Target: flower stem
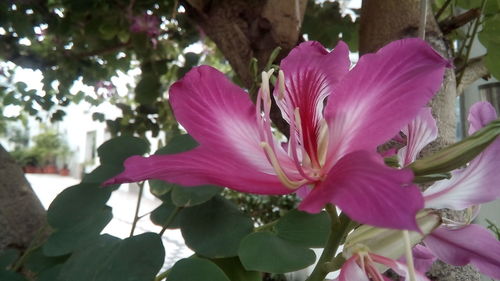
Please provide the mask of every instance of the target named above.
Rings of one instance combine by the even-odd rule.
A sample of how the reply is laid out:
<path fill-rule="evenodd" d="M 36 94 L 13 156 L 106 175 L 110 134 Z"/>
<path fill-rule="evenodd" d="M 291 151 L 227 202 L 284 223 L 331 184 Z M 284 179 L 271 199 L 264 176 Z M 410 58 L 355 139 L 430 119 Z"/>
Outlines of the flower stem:
<path fill-rule="evenodd" d="M 38 229 L 28 247 L 21 256 L 12 267 L 12 271 L 18 271 L 24 263 L 26 259 L 33 250 L 39 246 L 41 241 L 38 241 L 42 239 L 43 239 L 49 226 L 45 221 L 44 224 Z"/>
<path fill-rule="evenodd" d="M 142 199 L 142 196 L 144 188 L 144 182 L 140 182 L 139 184 L 138 182 L 139 188 L 138 199 L 137 201 L 134 218 L 133 221 L 132 226 L 129 237 L 132 237 L 134 233 L 138 220 L 140 219 L 139 214 L 140 207 Z"/>
<path fill-rule="evenodd" d="M 349 226 L 351 221 L 346 215 L 342 214 L 339 216 L 337 215 L 336 210 L 334 206 L 329 203 L 326 207 L 327 213 L 329 214 L 331 221 L 331 231 L 326 245 L 313 271 L 306 281 L 323 281 L 329 272 L 328 267 L 333 260 L 339 246 L 342 240 L 350 228 Z"/>
<path fill-rule="evenodd" d="M 168 227 L 173 221 L 178 213 L 182 208 L 183 207 L 176 207 L 167 219 L 162 229 L 159 233 L 160 236 L 162 236 Z"/>
<path fill-rule="evenodd" d="M 265 231 L 266 230 L 271 228 L 278 223 L 278 220 L 273 220 L 275 221 L 270 222 L 255 228 L 254 231 L 255 232 Z"/>

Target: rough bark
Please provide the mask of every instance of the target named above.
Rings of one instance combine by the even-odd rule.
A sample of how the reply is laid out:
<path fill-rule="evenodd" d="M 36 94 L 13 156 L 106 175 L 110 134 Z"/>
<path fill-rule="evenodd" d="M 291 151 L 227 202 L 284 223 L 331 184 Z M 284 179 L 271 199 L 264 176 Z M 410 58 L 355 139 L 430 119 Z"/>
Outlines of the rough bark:
<path fill-rule="evenodd" d="M 387 0 L 383 1 L 371 0 L 364 0 L 361 11 L 360 26 L 360 53 L 374 52 L 389 42 L 406 37 L 416 37 L 420 18 L 420 0 Z M 455 142 L 456 118 L 455 114 L 456 82 L 454 70 L 448 69 L 445 74 L 443 84 L 441 89 L 430 103 L 434 117 L 436 118 L 440 136 L 428 147 L 424 153 L 430 153 Z M 453 267 L 440 263 L 436 263 L 429 274 L 435 280 L 443 281 L 460 280 L 480 280 L 479 274 L 472 267 Z M 446 58 L 451 59 L 449 47 L 430 9 L 427 15 L 426 39 L 434 48 Z M 460 213 L 447 213 L 455 218 L 460 217 Z"/>
<path fill-rule="evenodd" d="M 22 250 L 26 249 L 37 233 L 45 223 L 46 218 L 46 214 L 45 210 L 26 179 L 21 169 L 15 162 L 13 158 L 6 152 L 4 148 L 0 144 L 0 252 L 7 248 L 14 248 Z"/>
<path fill-rule="evenodd" d="M 253 1 L 243 0 L 227 0 L 221 1 L 199 0 L 186 0 L 182 2 L 190 17 L 217 45 L 240 79 L 243 86 L 250 90 L 254 86 L 256 78 L 250 68 L 251 59 L 255 57 L 258 61 L 258 72 L 262 71 L 274 49 L 278 46 L 282 48 L 274 63 L 278 63 L 300 40 L 299 33 L 306 6 L 308 0 L 257 0 Z M 289 129 L 288 124 L 281 118 L 281 114 L 274 102 L 270 116 L 277 128 L 287 136 Z"/>
<path fill-rule="evenodd" d="M 254 82 L 254 77 L 250 70 L 249 64 L 252 58 L 257 58 L 260 70 L 264 67 L 272 51 L 279 45 L 282 49 L 278 61 L 296 45 L 299 39 L 299 31 L 307 2 L 306 0 L 293 1 L 289 0 L 258 0 L 254 1 L 240 0 L 211 1 L 207 0 L 187 0 L 182 3 L 189 15 L 200 28 L 215 42 L 240 78 L 245 87 L 250 88 Z"/>

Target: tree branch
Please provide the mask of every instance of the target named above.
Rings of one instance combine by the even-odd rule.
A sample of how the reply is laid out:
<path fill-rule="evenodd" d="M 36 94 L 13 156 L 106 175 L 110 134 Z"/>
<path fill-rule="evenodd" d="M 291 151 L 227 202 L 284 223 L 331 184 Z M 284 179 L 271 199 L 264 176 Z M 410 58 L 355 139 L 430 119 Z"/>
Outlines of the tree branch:
<path fill-rule="evenodd" d="M 472 21 L 477 18 L 481 15 L 481 10 L 478 8 L 474 8 L 476 9 L 471 9 L 466 12 L 454 17 L 451 17 L 444 20 L 439 23 L 439 26 L 444 35 L 451 33 L 453 30 L 457 29 L 466 24 Z"/>
<path fill-rule="evenodd" d="M 486 78 L 490 75 L 489 71 L 486 67 L 484 61 L 484 56 L 474 58 L 469 60 L 468 64 L 463 68 L 462 73 L 463 71 L 462 78 L 460 83 L 457 87 L 457 95 L 461 95 L 468 86 L 477 80 L 481 78 Z"/>

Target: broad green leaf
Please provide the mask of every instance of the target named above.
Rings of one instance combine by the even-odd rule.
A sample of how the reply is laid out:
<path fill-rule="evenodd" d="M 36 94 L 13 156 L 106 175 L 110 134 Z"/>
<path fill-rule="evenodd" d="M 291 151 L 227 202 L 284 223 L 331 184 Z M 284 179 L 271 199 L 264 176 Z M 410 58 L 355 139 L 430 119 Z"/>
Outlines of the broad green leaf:
<path fill-rule="evenodd" d="M 129 136 L 121 136 L 109 140 L 102 144 L 97 150 L 100 160 L 101 164 L 112 164 L 122 166 L 124 161 L 129 157 L 135 155 L 143 155 L 149 151 L 149 144 L 143 139 L 135 137 Z"/>
<path fill-rule="evenodd" d="M 112 213 L 111 208 L 106 206 L 99 211 L 81 220 L 75 221 L 73 225 L 57 230 L 53 233 L 52 233 L 43 247 L 44 254 L 48 256 L 60 256 L 68 254 L 79 248 L 91 243 L 98 238 L 100 233 L 112 219 Z"/>
<path fill-rule="evenodd" d="M 480 41 L 487 49 L 487 54 L 485 58 L 485 62 L 486 66 L 493 76 L 500 80 L 500 64 L 498 63 L 500 60 L 500 48 L 497 47 L 500 45 L 500 14 L 496 15 L 496 16 L 486 19 L 483 24 L 483 29 L 480 33 L 478 37 Z"/>
<path fill-rule="evenodd" d="M 192 258 L 182 259 L 176 262 L 166 280 L 167 281 L 199 281 L 203 280 L 218 281 L 239 281 L 237 280 L 229 279 L 221 269 L 215 264 L 209 260 L 196 257 L 190 257 Z"/>
<path fill-rule="evenodd" d="M 445 173 L 461 167 L 465 165 L 473 159 L 486 148 L 492 142 L 500 135 L 500 119 L 499 119 L 492 122 L 472 135 L 467 137 L 461 141 L 456 143 L 428 156 L 417 160 L 409 166 L 414 172 L 415 176 L 419 176 L 433 174 Z"/>
<path fill-rule="evenodd" d="M 113 251 L 119 244 L 121 240 L 115 237 L 105 234 L 96 239 L 89 247 L 83 248 L 73 253 L 66 263 L 64 264 L 60 274 L 60 279 L 67 281 L 80 281 L 95 280 L 97 279 L 92 279 L 103 266 L 105 266 L 108 261 L 113 258 Z"/>
<path fill-rule="evenodd" d="M 120 165 L 110 164 L 103 164 L 94 169 L 93 171 L 83 177 L 82 182 L 83 183 L 91 184 L 100 186 L 104 182 L 109 179 L 117 175 L 122 172 L 124 168 Z M 112 190 L 120 185 L 117 184 L 104 187 L 106 189 Z"/>
<path fill-rule="evenodd" d="M 236 256 L 241 239 L 253 230 L 253 223 L 251 219 L 243 213 L 233 204 L 222 197 L 216 196 L 206 203 L 185 209 L 180 216 L 181 220 L 181 230 L 184 238 L 187 245 L 197 253 L 204 256 L 214 258 L 219 258 Z"/>
<path fill-rule="evenodd" d="M 47 212 L 47 218 L 50 225 L 56 229 L 70 227 L 89 216 L 98 212 L 104 207 L 111 194 L 111 190 L 107 188 L 103 188 L 96 185 L 83 183 L 78 185 L 70 187 L 61 192 L 53 201 L 50 205 Z"/>
<path fill-rule="evenodd" d="M 15 249 L 5 249 L 4 251 L 0 252 L 0 270 L 5 269 L 9 266 L 13 264 L 20 255 L 20 254 L 19 250 Z"/>
<path fill-rule="evenodd" d="M 172 202 L 177 206 L 182 207 L 189 207 L 201 204 L 209 200 L 214 196 L 220 193 L 224 189 L 218 186 L 208 185 L 189 187 L 185 187 L 177 185 L 174 185 L 171 194 L 172 198 Z"/>
<path fill-rule="evenodd" d="M 48 269 L 40 273 L 37 278 L 36 281 L 64 281 L 59 278 L 59 276 L 63 266 L 63 264 L 60 264 L 56 266 Z"/>
<path fill-rule="evenodd" d="M 11 271 L 3 270 L 0 269 L 0 280 L 4 281 L 28 281 L 22 275 L 16 272 Z"/>
<path fill-rule="evenodd" d="M 47 256 L 43 254 L 43 246 L 40 247 L 31 252 L 27 258 L 24 264 L 24 268 L 25 268 L 34 273 L 40 273 L 51 268 L 55 267 L 56 265 L 64 263 L 68 259 L 69 255 L 64 256 L 54 257 Z"/>
<path fill-rule="evenodd" d="M 116 238 L 108 235 L 103 235 L 91 245 L 74 253 L 64 265 L 61 271 L 60 279 L 66 281 L 122 281 L 126 280 L 133 281 L 148 281 L 153 280 L 163 263 L 165 254 L 161 239 L 157 234 L 151 233 L 146 233 L 122 240 Z"/>
<path fill-rule="evenodd" d="M 328 215 L 325 211 L 317 214 L 311 214 L 293 209 L 280 219 L 279 220 L 275 227 L 277 235 L 281 238 L 288 241 L 301 246 L 306 247 L 320 248 L 324 247 L 329 236 L 331 223 Z"/>
<path fill-rule="evenodd" d="M 168 227 L 170 229 L 180 228 L 180 213 L 174 214 L 174 212 L 179 212 L 178 207 L 173 204 L 168 193 L 164 200 L 162 204 L 153 211 L 150 216 L 151 221 L 155 224 L 163 227 L 168 221 L 171 216 L 175 214 L 175 218 L 171 222 Z"/>
<path fill-rule="evenodd" d="M 300 270 L 314 263 L 316 258 L 314 252 L 310 249 L 298 246 L 279 237 L 269 232 L 255 232 L 242 239 L 238 254 L 244 267 L 248 270 L 252 270 L 273 273 L 285 273 Z"/>
<path fill-rule="evenodd" d="M 156 154 L 174 154 L 183 152 L 188 151 L 198 146 L 198 143 L 188 134 L 182 134 L 184 135 L 175 136 L 166 146 L 159 149 L 154 153 Z"/>
<path fill-rule="evenodd" d="M 157 197 L 159 197 L 159 198 L 167 194 L 172 188 L 173 184 L 171 184 L 161 180 L 149 180 L 150 192 Z"/>
<path fill-rule="evenodd" d="M 143 280 L 147 281 L 152 280 L 161 268 L 165 257 L 165 253 L 161 238 L 157 233 L 144 233 L 121 241 L 112 251 L 113 255 L 107 260 L 105 265 L 101 266 L 97 272 L 95 281 L 112 281 L 135 280 Z"/>
<path fill-rule="evenodd" d="M 254 271 L 247 271 L 243 266 L 240 261 L 238 257 L 231 257 L 233 258 L 213 259 L 211 260 L 220 268 L 221 268 L 231 281 L 262 281 L 261 273 Z"/>

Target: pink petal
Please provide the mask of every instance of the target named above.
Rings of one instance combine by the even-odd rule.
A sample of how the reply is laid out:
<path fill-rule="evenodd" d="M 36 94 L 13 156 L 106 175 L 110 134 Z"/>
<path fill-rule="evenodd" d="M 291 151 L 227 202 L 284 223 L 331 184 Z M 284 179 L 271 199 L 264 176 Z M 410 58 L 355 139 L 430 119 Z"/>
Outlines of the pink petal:
<path fill-rule="evenodd" d="M 376 152 L 358 151 L 344 156 L 330 171 L 323 183 L 313 189 L 307 197 L 301 202 L 299 209 L 315 213 L 320 211 L 326 203 L 334 203 L 352 219 L 361 223 L 382 227 L 403 229 L 418 230 L 415 217 L 418 210 L 422 209 L 423 201 L 420 191 L 416 186 L 403 186 L 411 184 L 413 173 L 409 170 L 399 170 L 386 167 L 381 158 Z"/>
<path fill-rule="evenodd" d="M 434 184 L 424 192 L 425 206 L 428 208 L 447 208 L 459 210 L 464 209 L 473 205 L 492 201 L 500 198 L 500 189 L 498 184 L 500 181 L 500 173 L 497 171 L 500 166 L 500 139 L 497 139 L 485 150 L 469 163 L 468 167 L 453 171 L 451 179 L 443 180 Z M 496 114 L 495 109 L 488 103 L 484 102 L 480 102 L 473 105 L 470 111 L 469 118 L 471 133 L 481 128 L 491 121 L 496 119 Z"/>
<path fill-rule="evenodd" d="M 490 231 L 479 225 L 472 224 L 462 228 L 453 230 L 442 227 L 438 228 L 423 241 L 427 247 L 441 260 L 449 264 L 457 266 L 462 266 L 470 263 L 479 269 L 480 272 L 493 278 L 500 279 L 500 243 Z"/>
<path fill-rule="evenodd" d="M 193 150 L 183 153 L 168 155 L 153 155 L 149 157 L 132 156 L 124 162 L 125 171 L 104 183 L 109 184 L 128 182 L 136 182 L 148 179 L 158 179 L 186 186 L 194 186 L 208 184 L 223 186 L 240 191 L 261 194 L 287 194 L 294 191 L 283 186 L 276 176 L 272 174 L 268 174 L 254 170 L 250 170 L 251 166 L 245 167 L 236 156 L 219 156 L 213 149 L 200 147 Z M 216 151 L 223 152 L 219 147 Z"/>
<path fill-rule="evenodd" d="M 339 80 L 348 72 L 350 66 L 349 53 L 348 47 L 344 42 L 340 41 L 333 51 L 329 53 L 319 42 L 309 41 L 301 44 L 292 50 L 288 56 L 281 63 L 281 68 L 284 72 L 285 78 L 285 96 L 280 99 L 279 87 L 275 87 L 274 95 L 278 105 L 282 112 L 284 119 L 290 122 L 290 118 L 294 118 L 294 112 L 295 108 L 299 108 L 299 112 L 301 119 L 301 125 L 303 132 L 303 145 L 313 162 L 317 162 L 317 154 L 319 127 L 319 122 L 323 117 L 323 102 L 326 97 L 331 94 Z"/>
<path fill-rule="evenodd" d="M 494 107 L 490 103 L 486 102 L 477 102 L 470 108 L 469 113 L 468 119 L 469 123 L 469 135 L 472 134 L 486 125 L 497 118 L 497 113 Z"/>
<path fill-rule="evenodd" d="M 436 260 L 437 259 L 435 255 L 426 247 L 422 245 L 418 244 L 412 249 L 412 251 L 414 262 L 415 269 L 420 272 L 425 273 L 429 271 L 432 265 Z M 403 257 L 398 260 L 405 264 L 406 264 L 406 259 L 403 255 Z"/>
<path fill-rule="evenodd" d="M 260 143 L 255 106 L 244 91 L 232 83 L 221 73 L 213 68 L 206 66 L 202 66 L 192 69 L 186 76 L 171 87 L 170 94 L 170 102 L 177 119 L 200 145 L 196 150 L 174 155 L 158 155 L 147 158 L 133 157 L 126 161 L 124 172 L 107 183 L 115 182 L 136 181 L 153 178 L 189 186 L 204 184 L 215 184 L 247 192 L 267 194 L 283 194 L 292 192 L 280 183 Z M 289 161 L 283 164 L 284 169 L 294 165 L 280 146 L 276 146 L 280 159 Z"/>
<path fill-rule="evenodd" d="M 373 260 L 373 261 L 384 265 L 389 267 L 395 271 L 395 272 L 401 276 L 403 276 L 405 281 L 410 281 L 407 264 L 394 260 L 381 256 L 374 254 L 370 254 L 370 256 Z M 415 273 L 416 281 L 430 281 L 422 272 L 416 271 Z"/>
<path fill-rule="evenodd" d="M 357 255 L 354 255 L 345 262 L 342 267 L 338 278 L 339 281 L 369 281 L 369 279 L 366 274 L 359 266 L 356 261 L 357 259 Z"/>
<path fill-rule="evenodd" d="M 402 130 L 407 137 L 407 146 L 401 148 L 398 152 L 402 167 L 405 167 L 415 161 L 421 150 L 431 142 L 436 139 L 438 132 L 435 119 L 433 117 L 430 108 L 426 107 L 421 109 L 415 119 L 414 119 L 406 126 Z"/>
<path fill-rule="evenodd" d="M 375 53 L 362 56 L 357 64 L 344 78 L 337 86 L 334 93 L 329 97 L 325 112 L 330 131 L 329 144 L 329 165 L 333 166 L 335 161 L 347 153 L 358 150 L 374 150 L 378 146 L 394 136 L 417 115 L 419 111 L 432 97 L 439 88 L 441 84 L 445 67 L 449 66 L 449 62 L 443 58 L 424 41 L 414 38 L 392 42 Z"/>

